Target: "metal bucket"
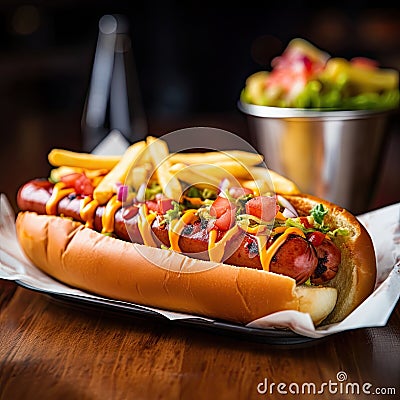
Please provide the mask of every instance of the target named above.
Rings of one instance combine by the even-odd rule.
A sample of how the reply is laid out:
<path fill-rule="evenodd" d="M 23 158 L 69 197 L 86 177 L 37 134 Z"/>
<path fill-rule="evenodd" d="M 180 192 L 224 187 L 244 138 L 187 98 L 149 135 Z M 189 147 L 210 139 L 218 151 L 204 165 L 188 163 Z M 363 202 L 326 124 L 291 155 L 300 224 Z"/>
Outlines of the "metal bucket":
<path fill-rule="evenodd" d="M 347 209 L 356 215 L 368 211 L 379 173 L 387 130 L 388 111 L 373 111 L 369 110 L 351 111 L 318 111 L 303 109 L 283 108 L 252 105 L 239 102 L 239 109 L 248 116 L 249 129 L 256 143 L 257 149 L 264 156 L 267 167 L 296 182 L 302 192 L 312 194 L 330 201 Z"/>

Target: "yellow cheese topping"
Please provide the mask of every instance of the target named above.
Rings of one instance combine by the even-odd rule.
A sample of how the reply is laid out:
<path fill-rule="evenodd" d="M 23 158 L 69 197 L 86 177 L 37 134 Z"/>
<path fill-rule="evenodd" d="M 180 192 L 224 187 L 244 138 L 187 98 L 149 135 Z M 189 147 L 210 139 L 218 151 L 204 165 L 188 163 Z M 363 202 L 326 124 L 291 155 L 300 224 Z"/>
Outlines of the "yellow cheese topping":
<path fill-rule="evenodd" d="M 49 215 L 56 215 L 57 213 L 57 209 L 59 201 L 64 197 L 76 191 L 72 188 L 65 188 L 66 184 L 62 182 L 59 182 L 54 185 L 52 194 L 46 204 L 46 213 Z"/>
<path fill-rule="evenodd" d="M 139 208 L 138 219 L 138 228 L 142 238 L 145 245 L 152 247 L 157 247 L 157 246 L 152 235 L 151 224 L 155 220 L 156 215 L 152 213 L 148 213 L 148 208 L 146 204 L 142 204 Z"/>
<path fill-rule="evenodd" d="M 267 240 L 267 236 L 258 236 L 256 237 L 258 244 L 260 259 L 261 264 L 264 270 L 269 271 L 269 267 L 272 259 L 275 254 L 279 248 L 285 241 L 289 234 L 295 234 L 301 236 L 305 238 L 304 234 L 299 228 L 291 227 L 285 229 L 285 230 L 273 243 L 267 250 L 266 246 Z"/>
<path fill-rule="evenodd" d="M 89 228 L 93 228 L 94 222 L 94 218 L 96 209 L 98 206 L 98 202 L 95 200 L 91 200 L 91 197 L 88 196 L 83 199 L 81 203 L 80 215 L 83 221 L 85 221 L 85 226 Z"/>
<path fill-rule="evenodd" d="M 118 200 L 116 195 L 114 195 L 107 203 L 102 216 L 102 233 L 110 233 L 114 231 L 114 217 L 116 212 L 122 205 L 122 203 Z"/>
<path fill-rule="evenodd" d="M 87 204 L 91 202 L 92 198 L 90 196 L 86 196 L 81 199 L 80 208 L 80 213 L 81 211 Z"/>
<path fill-rule="evenodd" d="M 196 212 L 197 214 L 197 209 L 189 209 L 182 215 L 180 219 L 171 221 L 169 225 L 168 235 L 169 235 L 170 246 L 171 250 L 178 251 L 176 252 L 181 252 L 178 242 L 181 234 L 186 225 L 192 223 L 197 217 Z"/>
<path fill-rule="evenodd" d="M 276 233 L 276 234 L 285 232 L 288 228 L 287 226 L 279 226 L 274 229 L 274 233 Z"/>
<path fill-rule="evenodd" d="M 281 213 L 283 212 L 278 211 L 275 217 L 275 219 L 277 219 L 285 221 L 287 218 Z"/>
<path fill-rule="evenodd" d="M 239 227 L 235 224 L 231 229 L 227 231 L 221 239 L 217 243 L 216 240 L 218 231 L 214 229 L 210 231 L 209 235 L 208 250 L 209 257 L 210 261 L 217 262 L 221 262 L 224 255 L 226 245 L 229 240 L 239 231 Z"/>

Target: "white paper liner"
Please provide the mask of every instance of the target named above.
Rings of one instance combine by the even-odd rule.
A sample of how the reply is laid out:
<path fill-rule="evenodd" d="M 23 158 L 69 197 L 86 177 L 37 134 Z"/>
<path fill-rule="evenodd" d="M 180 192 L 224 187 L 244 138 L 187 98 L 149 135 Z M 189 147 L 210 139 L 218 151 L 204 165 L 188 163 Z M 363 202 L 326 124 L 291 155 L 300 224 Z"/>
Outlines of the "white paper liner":
<path fill-rule="evenodd" d="M 386 324 L 399 298 L 400 290 L 400 202 L 357 217 L 371 235 L 375 249 L 377 261 L 377 280 L 374 292 L 355 310 L 341 322 L 320 328 L 315 328 L 309 315 L 294 311 L 284 311 L 269 315 L 251 322 L 246 327 L 266 329 L 274 328 L 288 328 L 298 334 L 313 338 L 321 338 L 336 333 L 348 330 L 369 327 L 380 327 Z M 36 268 L 25 256 L 17 241 L 15 229 L 15 215 L 5 195 L 1 193 L 0 198 L 0 279 L 19 281 L 34 288 L 51 293 L 78 296 L 101 300 L 105 299 L 65 285 L 51 278 Z M 156 312 L 172 320 L 193 318 L 209 322 L 214 320 L 193 315 L 134 305 L 138 307 Z M 103 148 L 101 153 L 114 154 L 120 154 L 124 146 L 118 133 L 107 137 L 107 148 Z M 123 304 L 124 302 L 114 301 Z"/>

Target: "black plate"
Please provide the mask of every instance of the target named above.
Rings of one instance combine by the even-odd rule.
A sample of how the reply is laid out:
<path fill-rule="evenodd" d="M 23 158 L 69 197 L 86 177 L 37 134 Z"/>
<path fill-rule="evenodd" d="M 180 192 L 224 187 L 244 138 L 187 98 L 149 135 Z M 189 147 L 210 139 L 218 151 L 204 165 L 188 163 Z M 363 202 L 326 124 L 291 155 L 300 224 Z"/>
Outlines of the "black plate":
<path fill-rule="evenodd" d="M 240 337 L 241 340 L 257 341 L 269 344 L 284 345 L 291 345 L 302 344 L 321 340 L 300 335 L 288 329 L 266 329 L 252 328 L 237 324 L 217 320 L 213 321 L 208 321 L 198 318 L 193 318 L 169 320 L 168 318 L 157 312 L 131 303 L 113 300 L 114 299 L 86 297 L 70 294 L 57 293 L 36 287 L 18 280 L 14 281 L 23 288 L 47 295 L 54 299 L 82 306 L 101 307 L 109 310 L 127 315 L 145 316 L 153 318 L 161 318 L 172 323 L 203 329 L 218 334 L 227 334 Z"/>

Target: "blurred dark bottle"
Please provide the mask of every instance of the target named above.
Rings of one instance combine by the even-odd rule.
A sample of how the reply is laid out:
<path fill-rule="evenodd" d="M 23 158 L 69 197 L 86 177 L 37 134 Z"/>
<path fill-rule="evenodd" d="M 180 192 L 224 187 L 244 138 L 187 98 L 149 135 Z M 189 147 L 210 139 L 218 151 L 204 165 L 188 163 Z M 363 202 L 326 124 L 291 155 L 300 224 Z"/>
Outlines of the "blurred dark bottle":
<path fill-rule="evenodd" d="M 131 143 L 141 140 L 147 135 L 147 124 L 142 104 L 132 49 L 128 23 L 124 17 L 119 15 L 104 15 L 99 22 L 99 33 L 88 94 L 86 100 L 81 123 L 83 138 L 83 150 L 90 152 L 111 130 L 118 130 Z"/>

